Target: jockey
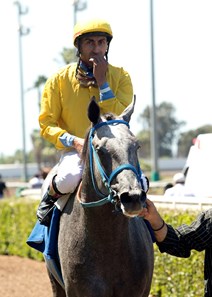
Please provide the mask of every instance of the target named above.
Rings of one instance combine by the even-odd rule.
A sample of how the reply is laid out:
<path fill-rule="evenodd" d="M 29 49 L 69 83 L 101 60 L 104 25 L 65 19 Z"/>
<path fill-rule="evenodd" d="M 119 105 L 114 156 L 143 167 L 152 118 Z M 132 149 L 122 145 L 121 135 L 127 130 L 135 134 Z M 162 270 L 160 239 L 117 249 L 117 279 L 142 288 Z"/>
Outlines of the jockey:
<path fill-rule="evenodd" d="M 56 149 L 60 151 L 61 155 L 57 171 L 41 201 L 37 211 L 37 217 L 41 224 L 48 226 L 50 222 L 53 207 L 58 198 L 66 194 L 74 192 L 82 177 L 83 166 L 80 156 L 83 146 L 85 133 L 90 124 L 87 114 L 87 108 L 91 98 L 95 96 L 100 108 L 102 114 L 109 112 L 115 113 L 117 116 L 131 103 L 133 95 L 133 89 L 130 75 L 123 68 L 113 66 L 108 63 L 108 52 L 110 43 L 113 37 L 112 31 L 110 26 L 106 21 L 99 19 L 95 19 L 87 22 L 76 24 L 74 28 L 73 43 L 77 50 L 78 63 L 67 65 L 54 74 L 47 80 L 42 94 L 39 121 L 42 137 L 55 145 Z"/>

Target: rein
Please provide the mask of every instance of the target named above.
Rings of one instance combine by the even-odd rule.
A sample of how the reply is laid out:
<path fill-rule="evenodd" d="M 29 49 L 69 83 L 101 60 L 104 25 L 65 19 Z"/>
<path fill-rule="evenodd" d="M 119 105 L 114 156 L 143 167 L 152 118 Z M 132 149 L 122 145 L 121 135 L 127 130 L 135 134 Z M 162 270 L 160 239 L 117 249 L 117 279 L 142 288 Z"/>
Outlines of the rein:
<path fill-rule="evenodd" d="M 125 124 L 129 127 L 129 123 L 123 120 L 110 120 L 108 121 L 102 122 L 97 124 L 90 130 L 89 137 L 89 146 L 90 150 L 89 159 L 90 169 L 92 181 L 93 186 L 98 196 L 102 198 L 101 200 L 90 202 L 80 202 L 83 207 L 92 207 L 101 206 L 107 203 L 110 203 L 115 204 L 116 202 L 117 193 L 111 188 L 111 184 L 113 180 L 121 171 L 126 170 L 132 170 L 135 174 L 137 178 L 137 180 L 141 182 L 141 177 L 142 173 L 139 165 L 138 163 L 137 169 L 133 166 L 130 164 L 123 164 L 119 166 L 113 171 L 112 172 L 109 177 L 108 177 L 103 168 L 99 159 L 99 157 L 93 145 L 93 139 L 95 131 L 99 128 L 106 125 L 108 126 L 111 125 Z M 93 164 L 94 160 L 96 163 L 103 182 L 108 191 L 108 195 L 106 196 L 99 190 L 96 184 L 95 179 L 93 168 Z"/>

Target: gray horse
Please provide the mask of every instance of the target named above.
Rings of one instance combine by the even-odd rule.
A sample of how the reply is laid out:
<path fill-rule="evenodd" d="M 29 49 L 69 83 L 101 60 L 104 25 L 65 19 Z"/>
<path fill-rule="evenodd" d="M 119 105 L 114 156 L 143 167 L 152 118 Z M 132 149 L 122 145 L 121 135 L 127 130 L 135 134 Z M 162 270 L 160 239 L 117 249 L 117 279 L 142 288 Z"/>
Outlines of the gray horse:
<path fill-rule="evenodd" d="M 88 109 L 88 116 L 93 125 L 86 138 L 82 156 L 84 164 L 84 170 L 81 184 L 76 192 L 72 194 L 61 215 L 58 242 L 58 249 L 64 285 L 64 290 L 49 272 L 54 297 L 148 297 L 150 290 L 154 265 L 153 244 L 149 231 L 142 218 L 137 217 L 145 203 L 146 195 L 142 187 L 140 169 L 137 156 L 138 142 L 130 130 L 128 124 L 134 109 L 134 102 L 118 117 L 111 114 L 101 115 L 97 103 L 92 99 Z"/>

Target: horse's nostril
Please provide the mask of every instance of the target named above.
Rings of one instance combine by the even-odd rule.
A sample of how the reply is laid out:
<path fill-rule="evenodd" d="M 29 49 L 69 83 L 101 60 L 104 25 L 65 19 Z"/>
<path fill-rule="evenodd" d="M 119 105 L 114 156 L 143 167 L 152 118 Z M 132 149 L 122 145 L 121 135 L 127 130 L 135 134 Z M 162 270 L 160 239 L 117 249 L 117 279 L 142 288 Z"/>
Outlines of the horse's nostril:
<path fill-rule="evenodd" d="M 128 192 L 124 192 L 126 193 L 122 193 L 120 196 L 121 203 L 128 203 L 132 202 L 132 198 L 129 196 Z"/>
<path fill-rule="evenodd" d="M 143 190 L 140 194 L 141 195 L 131 195 L 127 192 L 122 193 L 120 196 L 120 201 L 121 203 L 126 205 L 127 204 L 138 202 L 143 203 L 145 202 L 147 197 L 146 198 L 146 194 Z"/>

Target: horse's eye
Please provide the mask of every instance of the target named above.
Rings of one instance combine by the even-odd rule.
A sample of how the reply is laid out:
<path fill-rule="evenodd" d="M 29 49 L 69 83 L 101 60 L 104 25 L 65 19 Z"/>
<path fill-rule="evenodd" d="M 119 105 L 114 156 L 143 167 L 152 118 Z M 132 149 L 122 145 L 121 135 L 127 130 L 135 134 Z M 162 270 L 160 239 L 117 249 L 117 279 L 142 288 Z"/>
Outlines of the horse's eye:
<path fill-rule="evenodd" d="M 137 154 L 140 150 L 141 152 L 141 143 L 137 142 L 139 143 L 136 143 L 135 147 L 135 151 L 137 151 Z"/>
<path fill-rule="evenodd" d="M 101 149 L 100 145 L 96 145 L 95 147 L 95 151 L 97 152 L 98 156 L 101 151 Z"/>
<path fill-rule="evenodd" d="M 102 151 L 102 148 L 98 143 L 95 147 L 95 151 L 98 153 Z"/>
<path fill-rule="evenodd" d="M 98 145 L 95 146 L 95 151 L 98 152 L 100 148 L 100 146 Z"/>
<path fill-rule="evenodd" d="M 97 155 L 105 155 L 107 153 L 107 149 L 105 147 L 101 146 L 98 146 L 95 148 L 97 153 L 99 154 Z"/>

